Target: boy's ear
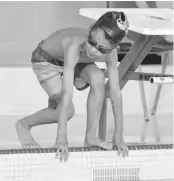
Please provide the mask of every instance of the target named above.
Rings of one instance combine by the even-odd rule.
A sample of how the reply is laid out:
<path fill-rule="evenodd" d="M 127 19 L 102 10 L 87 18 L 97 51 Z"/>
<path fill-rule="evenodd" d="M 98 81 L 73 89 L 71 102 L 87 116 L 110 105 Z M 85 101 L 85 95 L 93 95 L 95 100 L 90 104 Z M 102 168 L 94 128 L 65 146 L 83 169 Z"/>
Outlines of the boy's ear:
<path fill-rule="evenodd" d="M 127 20 L 126 19 L 124 12 L 120 12 L 122 22 L 123 21 Z"/>

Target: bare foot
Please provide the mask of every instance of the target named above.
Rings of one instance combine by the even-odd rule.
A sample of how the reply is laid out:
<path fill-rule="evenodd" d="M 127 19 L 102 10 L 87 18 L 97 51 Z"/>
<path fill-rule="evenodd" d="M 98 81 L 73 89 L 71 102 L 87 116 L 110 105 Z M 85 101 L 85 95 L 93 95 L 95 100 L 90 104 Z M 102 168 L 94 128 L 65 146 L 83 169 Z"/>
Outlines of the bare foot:
<path fill-rule="evenodd" d="M 33 138 L 30 132 L 30 129 L 28 125 L 24 125 L 26 124 L 20 120 L 15 124 L 15 125 L 19 141 L 21 144 L 22 148 L 40 148 L 40 146 Z"/>
<path fill-rule="evenodd" d="M 109 150 L 113 148 L 113 143 L 111 143 L 105 142 L 93 135 L 89 135 L 87 136 L 86 136 L 84 144 L 85 147 L 96 146 Z"/>

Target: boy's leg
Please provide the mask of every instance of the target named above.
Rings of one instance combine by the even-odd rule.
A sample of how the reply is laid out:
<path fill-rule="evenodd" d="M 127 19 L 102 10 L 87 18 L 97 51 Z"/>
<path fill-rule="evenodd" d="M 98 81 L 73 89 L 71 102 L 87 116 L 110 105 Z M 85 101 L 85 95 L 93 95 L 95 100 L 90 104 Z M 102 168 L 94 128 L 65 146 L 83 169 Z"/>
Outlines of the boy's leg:
<path fill-rule="evenodd" d="M 15 125 L 16 127 L 18 138 L 23 148 L 39 147 L 39 146 L 33 138 L 30 132 L 31 128 L 35 126 L 46 124 L 58 123 L 58 115 L 59 111 L 51 108 L 46 108 L 33 114 L 29 116 L 17 121 L 16 125 Z M 72 118 L 74 114 L 74 110 L 73 103 L 72 104 L 72 108 L 69 113 L 69 119 L 71 119 Z"/>
<path fill-rule="evenodd" d="M 53 72 L 55 72 L 54 76 L 52 76 L 45 80 L 40 83 L 43 88 L 47 93 L 49 97 L 52 97 L 49 100 L 49 107 L 35 113 L 29 116 L 17 121 L 16 125 L 17 134 L 20 142 L 24 148 L 38 147 L 39 146 L 35 141 L 32 136 L 30 132 L 30 129 L 35 126 L 45 124 L 58 123 L 59 106 L 58 106 L 60 101 L 62 86 L 61 88 L 62 82 L 61 76 L 58 72 L 57 75 L 55 71 Z M 69 120 L 74 114 L 74 109 L 73 102 L 71 108 L 68 113 L 69 115 Z M 48 66 L 45 71 L 45 69 L 44 68 L 43 72 L 49 73 Z M 41 72 L 39 72 L 39 76 L 42 76 Z"/>
<path fill-rule="evenodd" d="M 103 103 L 105 94 L 105 77 L 103 71 L 98 68 L 94 63 L 93 63 L 86 65 L 83 69 L 80 74 L 80 78 L 81 78 L 84 80 L 90 85 L 90 89 L 87 102 L 87 124 L 85 141 L 86 145 L 90 145 L 99 146 L 103 148 L 110 149 L 112 148 L 112 144 L 108 143 L 105 142 L 96 137 L 96 133 L 102 108 Z"/>

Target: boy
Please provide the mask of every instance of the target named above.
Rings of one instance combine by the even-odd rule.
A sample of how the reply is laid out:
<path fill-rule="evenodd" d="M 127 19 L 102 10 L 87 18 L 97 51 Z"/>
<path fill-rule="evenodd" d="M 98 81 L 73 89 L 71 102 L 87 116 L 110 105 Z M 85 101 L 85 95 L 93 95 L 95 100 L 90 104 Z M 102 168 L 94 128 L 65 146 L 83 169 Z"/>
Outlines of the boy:
<path fill-rule="evenodd" d="M 107 149 L 112 149 L 112 144 L 104 142 L 96 137 L 96 132 L 105 94 L 105 77 L 103 71 L 98 68 L 94 62 L 106 62 L 109 80 L 109 89 L 108 94 L 111 100 L 113 109 L 115 124 L 116 125 L 112 143 L 117 146 L 120 155 L 121 149 L 124 156 L 129 152 L 124 142 L 123 135 L 123 124 L 122 101 L 122 97 L 120 89 L 117 68 L 117 55 L 116 48 L 122 39 L 126 36 L 128 29 L 128 23 L 125 14 L 122 12 L 109 12 L 101 16 L 92 27 L 88 33 L 85 29 L 73 28 L 68 28 L 60 30 L 52 34 L 46 39 L 39 44 L 32 54 L 32 63 L 33 69 L 43 89 L 45 90 L 49 97 L 49 103 L 48 107 L 28 117 L 23 118 L 16 123 L 16 127 L 19 140 L 24 148 L 38 147 L 39 145 L 35 142 L 30 133 L 30 129 L 35 126 L 45 124 L 58 123 L 57 136 L 55 146 L 58 149 L 56 155 L 59 156 L 60 161 L 68 159 L 67 123 L 67 121 L 74 116 L 74 107 L 72 102 L 73 88 L 74 84 L 78 90 L 83 90 L 90 85 L 90 89 L 87 102 L 87 124 L 85 140 L 86 145 L 97 146 Z M 85 86 L 81 87 L 82 83 Z"/>

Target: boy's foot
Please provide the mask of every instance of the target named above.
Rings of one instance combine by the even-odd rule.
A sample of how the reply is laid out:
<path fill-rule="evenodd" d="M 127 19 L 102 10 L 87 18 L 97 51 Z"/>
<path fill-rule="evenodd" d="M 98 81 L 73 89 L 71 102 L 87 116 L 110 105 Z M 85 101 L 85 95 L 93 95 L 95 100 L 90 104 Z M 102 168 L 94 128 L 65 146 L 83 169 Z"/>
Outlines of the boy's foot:
<path fill-rule="evenodd" d="M 113 148 L 113 143 L 110 143 L 103 141 L 95 136 L 86 136 L 84 144 L 85 147 L 97 146 L 105 149 L 109 150 Z"/>
<path fill-rule="evenodd" d="M 40 148 L 40 146 L 33 138 L 30 132 L 30 129 L 27 124 L 26 126 L 24 122 L 23 124 L 23 122 L 19 120 L 15 125 L 19 141 L 21 144 L 22 148 Z"/>

